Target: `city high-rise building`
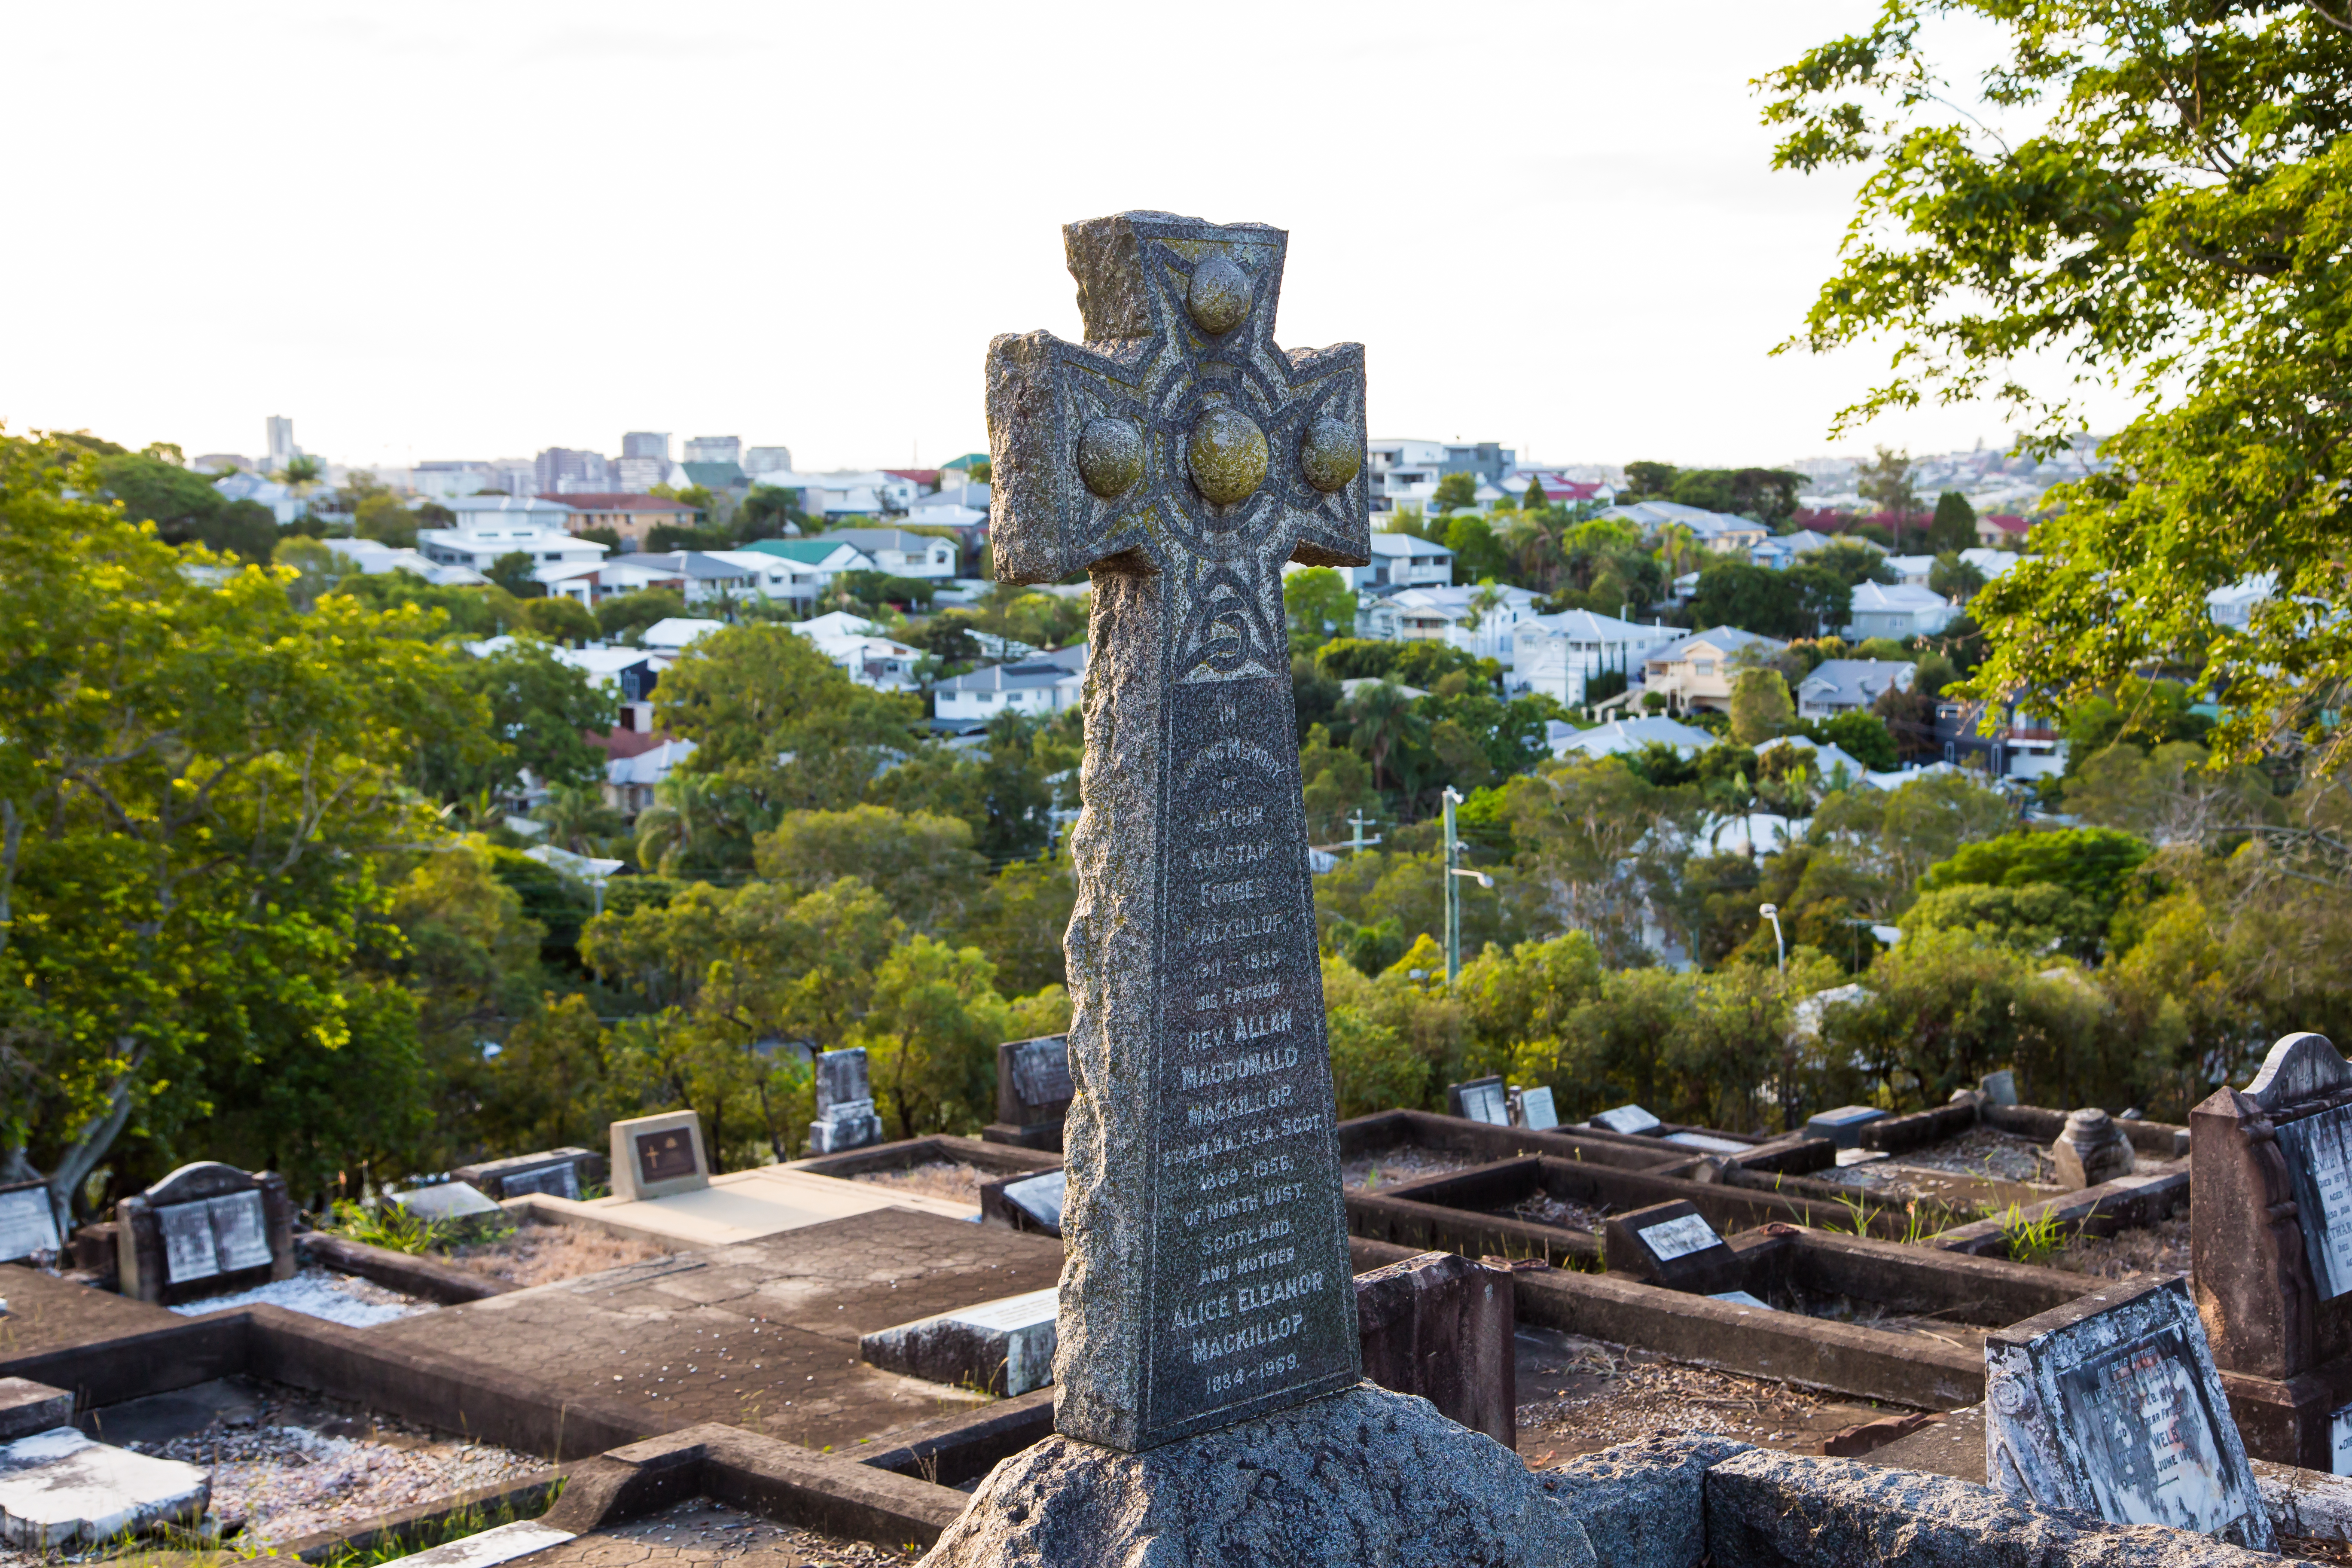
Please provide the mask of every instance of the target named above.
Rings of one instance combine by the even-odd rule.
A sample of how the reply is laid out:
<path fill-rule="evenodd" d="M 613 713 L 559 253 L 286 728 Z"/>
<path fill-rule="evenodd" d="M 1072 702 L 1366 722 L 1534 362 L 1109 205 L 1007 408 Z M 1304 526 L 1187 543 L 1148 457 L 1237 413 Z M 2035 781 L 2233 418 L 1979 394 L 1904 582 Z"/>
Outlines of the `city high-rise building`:
<path fill-rule="evenodd" d="M 552 447 L 539 453 L 534 463 L 534 492 L 542 495 L 563 493 L 601 493 L 612 489 L 611 465 L 602 453 Z"/>
<path fill-rule="evenodd" d="M 748 447 L 741 459 L 741 465 L 748 474 L 755 478 L 765 473 L 793 471 L 793 460 L 789 447 L 779 446 Z"/>
<path fill-rule="evenodd" d="M 685 443 L 682 461 L 686 463 L 740 463 L 742 447 L 740 437 L 693 437 Z"/>
<path fill-rule="evenodd" d="M 295 458 L 301 455 L 293 437 L 293 422 L 289 416 L 269 416 L 266 422 L 269 467 L 272 471 L 280 471 Z"/>
<path fill-rule="evenodd" d="M 668 433 L 630 432 L 624 435 L 622 456 L 625 458 L 656 458 L 666 466 L 669 460 L 671 437 Z"/>

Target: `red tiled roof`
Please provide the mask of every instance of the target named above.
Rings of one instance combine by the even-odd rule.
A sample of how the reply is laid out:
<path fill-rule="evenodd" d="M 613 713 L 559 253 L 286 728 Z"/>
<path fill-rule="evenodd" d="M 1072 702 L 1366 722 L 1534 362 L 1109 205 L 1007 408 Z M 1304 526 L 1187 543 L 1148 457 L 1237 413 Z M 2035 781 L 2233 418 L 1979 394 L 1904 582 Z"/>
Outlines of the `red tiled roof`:
<path fill-rule="evenodd" d="M 888 475 L 913 482 L 936 488 L 940 480 L 940 469 L 887 469 L 882 471 Z"/>
<path fill-rule="evenodd" d="M 605 753 L 610 760 L 625 760 L 650 751 L 667 742 L 672 737 L 662 731 L 643 732 L 623 728 L 617 728 L 603 735 L 593 731 L 583 731 L 583 737 L 589 745 Z"/>
<path fill-rule="evenodd" d="M 2011 514 L 1992 514 L 1986 517 L 1984 521 L 2005 532 L 2021 533 L 2030 531 L 2031 524 L 2022 517 Z"/>
<path fill-rule="evenodd" d="M 562 495 L 551 494 L 538 498 L 583 510 L 646 512 L 649 511 L 692 512 L 694 508 L 673 500 L 640 494 L 610 492 Z"/>

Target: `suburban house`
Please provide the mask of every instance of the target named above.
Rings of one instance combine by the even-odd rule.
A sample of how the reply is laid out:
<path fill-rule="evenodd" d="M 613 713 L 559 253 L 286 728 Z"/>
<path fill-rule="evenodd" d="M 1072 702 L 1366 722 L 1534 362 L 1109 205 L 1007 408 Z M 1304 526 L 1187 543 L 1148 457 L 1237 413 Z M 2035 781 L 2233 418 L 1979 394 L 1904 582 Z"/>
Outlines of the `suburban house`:
<path fill-rule="evenodd" d="M 280 527 L 298 521 L 309 505 L 286 484 L 249 472 L 232 470 L 214 481 L 214 489 L 229 500 L 251 500 L 268 509 Z"/>
<path fill-rule="evenodd" d="M 954 577 L 959 548 L 953 540 L 893 529 L 852 529 L 828 531 L 821 540 L 844 542 L 862 552 L 873 561 L 873 569 L 900 577 L 945 580 Z"/>
<path fill-rule="evenodd" d="M 907 520 L 910 523 L 966 529 L 985 526 L 990 515 L 990 487 L 985 483 L 967 483 L 956 473 L 944 475 L 945 482 L 932 493 L 919 495 L 909 504 Z"/>
<path fill-rule="evenodd" d="M 319 542 L 324 548 L 344 560 L 358 573 L 373 574 L 404 570 L 438 585 L 457 586 L 481 585 L 488 580 L 478 572 L 467 566 L 436 564 L 415 549 L 398 549 L 373 540 L 355 538 L 325 538 Z"/>
<path fill-rule="evenodd" d="M 589 528 L 607 529 L 618 537 L 624 552 L 645 549 L 649 533 L 656 526 L 691 527 L 698 515 L 692 507 L 677 500 L 655 496 L 609 492 L 563 495 L 539 498 L 558 502 L 571 510 L 562 525 L 574 533 Z"/>
<path fill-rule="evenodd" d="M 514 522 L 418 531 L 417 550 L 435 564 L 463 566 L 485 573 L 501 557 L 520 553 L 529 557 L 535 566 L 564 563 L 600 563 L 608 548 L 600 542 L 578 539 L 559 528 L 551 529 L 518 520 Z"/>
<path fill-rule="evenodd" d="M 1556 759 L 1572 756 L 1598 757 L 1638 751 L 1650 743 L 1662 743 L 1687 752 L 1702 751 L 1715 744 L 1715 737 L 1706 731 L 1664 717 L 1654 716 L 1612 721 L 1582 731 L 1558 721 L 1549 721 L 1547 737 Z"/>
<path fill-rule="evenodd" d="M 1615 500 L 1615 487 L 1604 481 L 1579 481 L 1551 470 L 1521 468 L 1496 481 L 1499 489 L 1506 493 L 1514 507 L 1524 506 L 1528 484 L 1532 480 L 1539 486 L 1545 504 L 1560 505 L 1593 504 L 1606 507 Z"/>
<path fill-rule="evenodd" d="M 917 664 L 923 656 L 920 650 L 885 637 L 874 623 L 838 610 L 789 626 L 788 629 L 805 637 L 848 674 L 854 682 L 885 690 L 914 690 L 917 686 Z"/>
<path fill-rule="evenodd" d="M 667 779 L 671 769 L 692 754 L 696 747 L 691 740 L 670 739 L 628 756 L 613 756 L 606 765 L 606 775 L 602 793 L 607 805 L 627 818 L 633 818 L 653 804 L 656 787 Z"/>
<path fill-rule="evenodd" d="M 1747 552 L 1771 537 L 1769 530 L 1761 523 L 1741 516 L 1719 513 L 1671 501 L 1651 500 L 1609 506 L 1597 514 L 1600 518 L 1632 522 L 1650 534 L 1673 524 L 1685 528 L 1709 551 L 1719 553 Z"/>
<path fill-rule="evenodd" d="M 1881 697 L 1890 689 L 1909 690 L 1916 667 L 1903 660 L 1830 659 L 1821 664 L 1797 686 L 1794 694 L 1800 718 L 1826 719 L 1846 712 L 1870 710 Z"/>
<path fill-rule="evenodd" d="M 1761 742 L 1754 748 L 1760 760 L 1781 748 L 1791 748 L 1808 754 L 1808 762 L 1818 781 L 1825 789 L 1843 789 L 1874 784 L 1869 771 L 1856 759 L 1839 746 L 1812 741 L 1801 736 L 1780 736 Z"/>
<path fill-rule="evenodd" d="M 2252 610 L 2275 594 L 2277 578 L 2275 573 L 2264 573 L 2209 592 L 2206 596 L 2209 616 L 2215 625 L 2242 630 L 2250 626 Z"/>
<path fill-rule="evenodd" d="M 1374 531 L 1370 534 L 1370 563 L 1367 566 L 1333 568 L 1357 594 L 1386 594 L 1400 588 L 1449 586 L 1453 579 L 1453 552 L 1447 546 L 1409 534 Z M 1286 567 L 1286 572 L 1305 567 Z"/>
<path fill-rule="evenodd" d="M 1885 585 L 1867 582 L 1853 588 L 1851 617 L 1842 635 L 1851 641 L 1878 637 L 1898 639 L 1940 632 L 1959 614 L 1958 607 L 1927 587 L 1904 584 Z"/>
<path fill-rule="evenodd" d="M 701 552 L 683 551 L 632 556 L 631 563 L 666 574 L 680 589 L 688 605 L 751 597 L 783 596 L 789 592 L 788 574 L 777 568 L 772 557 L 750 551 Z M 772 574 L 778 581 L 770 583 Z"/>
<path fill-rule="evenodd" d="M 1784 570 L 1796 563 L 1805 556 L 1838 542 L 1837 537 L 1809 530 L 1800 530 L 1790 534 L 1769 537 L 1749 548 L 1748 558 L 1752 564 L 1775 570 Z M 1869 541 L 1856 537 L 1853 541 L 1874 550 L 1879 548 Z"/>
<path fill-rule="evenodd" d="M 919 491 L 915 482 L 880 470 L 852 470 L 824 473 L 781 471 L 761 474 L 760 484 L 800 491 L 800 510 L 810 516 L 877 515 L 908 510 Z"/>
<path fill-rule="evenodd" d="M 2024 517 L 2010 514 L 1981 515 L 1977 521 L 1977 535 L 1981 545 L 1990 548 L 2014 550 L 2021 548 L 2028 538 L 2032 524 Z"/>
<path fill-rule="evenodd" d="M 2001 702 L 1991 735 L 1981 732 L 1986 706 L 1980 701 L 1954 699 L 1937 702 L 1936 730 L 1945 761 L 1958 766 L 1982 766 L 1992 778 L 2036 779 L 2063 773 L 2069 745 L 2056 731 L 2054 717 L 2024 711 L 2014 699 Z"/>
<path fill-rule="evenodd" d="M 676 574 L 641 563 L 635 557 L 602 562 L 559 563 L 536 568 L 532 574 L 551 596 L 568 596 L 592 608 L 613 596 L 654 587 L 684 588 L 684 581 Z"/>
<path fill-rule="evenodd" d="M 790 578 L 775 595 L 814 600 L 834 577 L 844 572 L 877 569 L 873 559 L 855 545 L 845 542 L 838 535 L 830 534 L 812 538 L 760 540 L 746 545 L 742 551 L 727 552 L 735 555 L 760 553 L 783 563 Z"/>
<path fill-rule="evenodd" d="M 1056 654 L 1039 654 L 971 672 L 934 685 L 936 727 L 964 731 L 985 724 L 1006 711 L 1038 717 L 1078 705 L 1084 686 L 1085 644 L 1075 645 L 1076 668 Z"/>
<path fill-rule="evenodd" d="M 1789 646 L 1780 640 L 1731 627 L 1720 626 L 1689 635 L 1645 655 L 1641 666 L 1643 693 L 1665 696 L 1670 712 L 1704 709 L 1727 711 L 1732 684 L 1738 671 L 1731 661 L 1742 650 L 1752 649 L 1763 656 L 1774 655 Z"/>
<path fill-rule="evenodd" d="M 1609 671 L 1623 671 L 1629 683 L 1639 674 L 1646 654 L 1682 637 L 1679 628 L 1646 626 L 1586 611 L 1571 611 L 1551 616 L 1527 617 L 1513 628 L 1517 655 L 1508 686 L 1547 695 L 1570 708 L 1585 705 L 1588 680 Z"/>
<path fill-rule="evenodd" d="M 703 637 L 724 628 L 724 621 L 688 617 L 667 617 L 644 629 L 640 638 L 645 649 L 671 654 L 680 651 Z"/>
<path fill-rule="evenodd" d="M 454 514 L 456 529 L 482 528 L 518 524 L 535 525 L 554 531 L 569 531 L 572 511 L 568 504 L 527 494 L 472 494 L 450 498 L 439 503 Z"/>
<path fill-rule="evenodd" d="M 1904 555 L 1889 555 L 1885 557 L 1884 563 L 1896 577 L 1896 584 L 1927 588 L 1930 576 L 1937 563 L 1937 557 L 1931 553 Z"/>
<path fill-rule="evenodd" d="M 1514 628 L 1535 616 L 1536 593 L 1518 587 L 1463 586 L 1406 588 L 1360 604 L 1358 617 L 1359 634 L 1384 641 L 1442 640 L 1475 657 L 1497 658 L 1507 670 L 1514 664 Z M 1481 603 L 1491 593 L 1494 603 Z"/>
<path fill-rule="evenodd" d="M 585 674 L 593 685 L 615 689 L 624 703 L 639 703 L 649 698 L 658 683 L 659 674 L 673 662 L 673 655 L 661 649 L 618 647 L 593 647 L 578 649 L 558 649 L 553 653 L 557 660 Z"/>

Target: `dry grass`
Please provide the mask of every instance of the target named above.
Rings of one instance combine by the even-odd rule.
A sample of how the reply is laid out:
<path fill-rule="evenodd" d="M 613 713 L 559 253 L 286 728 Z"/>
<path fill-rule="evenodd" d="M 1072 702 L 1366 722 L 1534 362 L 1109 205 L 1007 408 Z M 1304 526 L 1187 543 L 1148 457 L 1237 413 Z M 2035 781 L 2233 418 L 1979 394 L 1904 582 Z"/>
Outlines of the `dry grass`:
<path fill-rule="evenodd" d="M 901 1169 L 859 1173 L 849 1179 L 890 1187 L 916 1194 L 978 1205 L 984 1173 L 972 1166 L 950 1161 L 931 1161 Z"/>
<path fill-rule="evenodd" d="M 2151 1226 L 2130 1228 L 2112 1237 L 2080 1237 L 2065 1245 L 2052 1259 L 2052 1267 L 2118 1281 L 2147 1277 L 2163 1277 L 2188 1272 L 2190 1267 L 2189 1220 L 2186 1213 Z"/>
<path fill-rule="evenodd" d="M 1404 1182 L 1469 1169 L 1484 1162 L 1468 1155 L 1402 1145 L 1342 1163 L 1342 1185 L 1349 1190 L 1375 1191 Z"/>
<path fill-rule="evenodd" d="M 572 1279 L 665 1256 L 676 1249 L 652 1242 L 613 1236 L 585 1226 L 536 1223 L 524 1225 L 498 1241 L 461 1245 L 451 1251 L 447 1259 L 460 1267 L 520 1286 L 533 1286 Z"/>

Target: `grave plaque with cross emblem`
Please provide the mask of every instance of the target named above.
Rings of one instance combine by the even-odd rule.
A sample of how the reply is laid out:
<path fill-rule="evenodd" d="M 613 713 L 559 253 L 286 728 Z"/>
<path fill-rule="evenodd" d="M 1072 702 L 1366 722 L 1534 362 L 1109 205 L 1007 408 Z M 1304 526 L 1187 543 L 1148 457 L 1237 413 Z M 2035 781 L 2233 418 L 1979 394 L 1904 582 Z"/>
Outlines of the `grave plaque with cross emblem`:
<path fill-rule="evenodd" d="M 1360 1363 L 1309 879 L 1281 575 L 1285 563 L 1362 565 L 1370 555 L 1361 346 L 1283 352 L 1272 339 L 1287 237 L 1281 230 L 1136 212 L 1065 228 L 1087 341 L 1073 344 L 1044 332 L 998 337 L 988 358 L 992 552 L 1001 580 L 1047 583 L 1086 570 L 1093 581 L 1081 816 L 1072 837 L 1080 890 L 1066 943 L 1074 1005 L 1067 1051 L 1075 1091 L 1065 1129 L 1067 1259 L 1061 1289 L 1056 1424 L 1062 1434 L 1131 1451 L 1264 1415 L 1355 1384 Z"/>

